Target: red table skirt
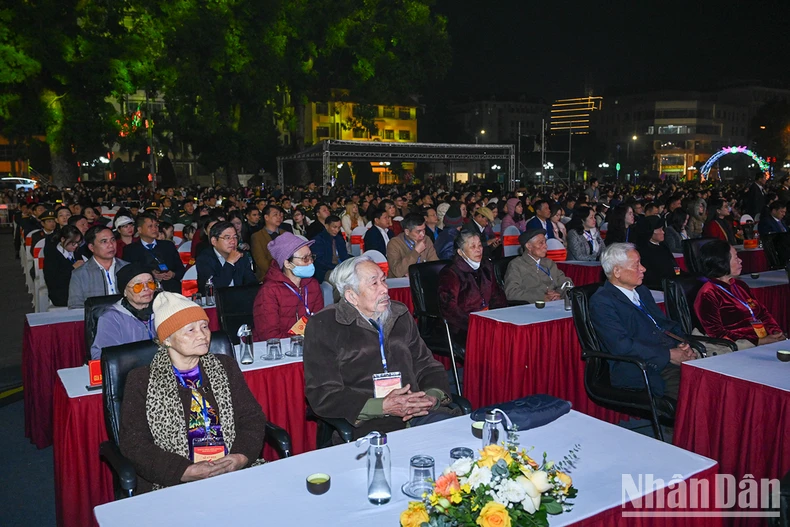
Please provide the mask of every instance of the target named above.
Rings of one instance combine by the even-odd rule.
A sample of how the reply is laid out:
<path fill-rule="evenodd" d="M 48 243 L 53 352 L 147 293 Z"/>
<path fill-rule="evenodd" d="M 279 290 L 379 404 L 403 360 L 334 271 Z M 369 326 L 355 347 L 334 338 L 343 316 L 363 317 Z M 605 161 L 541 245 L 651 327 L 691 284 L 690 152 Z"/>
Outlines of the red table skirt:
<path fill-rule="evenodd" d="M 531 394 L 548 394 L 570 401 L 576 410 L 599 419 L 614 423 L 627 418 L 626 415 L 600 407 L 589 400 L 584 387 L 584 362 L 581 357 L 581 350 L 571 318 L 521 326 L 496 321 L 478 316 L 470 316 L 464 372 L 464 395 L 475 408 L 511 400 Z"/>
<path fill-rule="evenodd" d="M 411 289 L 408 287 L 402 287 L 400 288 L 395 288 L 389 289 L 389 293 L 390 299 L 404 303 L 407 307 L 410 313 L 414 313 L 414 308 L 411 295 Z"/>
<path fill-rule="evenodd" d="M 84 321 L 78 321 L 31 327 L 25 322 L 23 337 L 22 370 L 24 391 L 25 434 L 37 448 L 46 448 L 52 444 L 53 400 L 53 392 L 58 370 L 80 366 L 85 364 Z M 209 320 L 209 326 L 212 331 L 220 330 L 216 309 L 206 309 Z"/>
<path fill-rule="evenodd" d="M 58 526 L 83 527 L 96 524 L 92 512 L 94 507 L 114 500 L 112 472 L 99 456 L 99 444 L 107 439 L 101 395 L 91 395 L 75 398 L 69 398 L 59 378 L 54 387 L 54 462 L 56 513 Z M 302 363 L 292 363 L 276 367 L 245 372 L 244 376 L 253 394 L 269 420 L 286 429 L 291 434 L 294 454 L 298 454 L 315 449 L 316 424 L 305 420 L 304 379 Z M 264 447 L 264 459 L 274 460 L 278 457 L 270 445 Z"/>
<path fill-rule="evenodd" d="M 785 391 L 683 364 L 681 370 L 681 381 L 673 441 L 675 445 L 718 461 L 720 473 L 732 475 L 738 482 L 745 474 L 751 474 L 758 483 L 762 478 L 781 479 L 790 469 L 790 443 L 787 439 L 790 435 L 790 395 Z M 732 525 L 743 525 L 760 524 L 753 518 L 733 518 Z"/>
<path fill-rule="evenodd" d="M 697 486 L 697 503 L 705 503 L 705 498 L 711 507 L 703 509 L 679 508 L 670 508 L 665 505 L 669 503 L 667 487 L 660 489 L 643 498 L 638 508 L 631 501 L 622 506 L 609 509 L 572 525 L 578 526 L 593 527 L 611 527 L 615 526 L 630 527 L 717 527 L 722 525 L 722 518 L 712 517 L 672 517 L 628 516 L 623 514 L 631 514 L 655 511 L 670 511 L 674 513 L 685 511 L 699 512 L 703 510 L 713 510 L 712 506 L 715 502 L 715 477 L 717 473 L 716 465 L 710 468 L 693 475 L 690 479 L 707 482 L 707 494 Z M 650 504 L 664 503 L 665 507 L 642 508 L 645 504 Z M 690 498 L 683 503 L 691 503 Z M 690 483 L 688 488 L 692 488 Z"/>
<path fill-rule="evenodd" d="M 575 286 L 580 286 L 595 283 L 602 283 L 605 278 L 601 266 L 591 266 L 574 264 L 570 262 L 556 262 L 557 267 L 569 278 L 572 280 Z"/>
<path fill-rule="evenodd" d="M 752 291 L 754 298 L 765 306 L 786 334 L 790 333 L 790 284 L 772 286 L 760 288 L 753 288 Z"/>
<path fill-rule="evenodd" d="M 768 261 L 763 249 L 758 250 L 744 250 L 738 251 L 738 255 L 742 262 L 742 274 L 757 273 L 765 272 L 770 269 Z"/>

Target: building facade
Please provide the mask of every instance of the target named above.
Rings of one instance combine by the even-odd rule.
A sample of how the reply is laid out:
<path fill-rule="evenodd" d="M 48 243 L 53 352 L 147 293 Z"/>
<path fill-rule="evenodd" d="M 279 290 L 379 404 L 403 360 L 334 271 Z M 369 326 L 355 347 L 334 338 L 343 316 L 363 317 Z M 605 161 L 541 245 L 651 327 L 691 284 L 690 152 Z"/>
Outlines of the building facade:
<path fill-rule="evenodd" d="M 512 95 L 508 96 L 477 98 L 468 102 L 451 106 L 450 110 L 458 124 L 471 142 L 483 144 L 514 144 L 518 142 L 519 129 L 522 137 L 530 137 L 535 138 L 540 136 L 542 121 L 549 118 L 549 106 L 545 101 L 521 95 Z"/>
<path fill-rule="evenodd" d="M 563 99 L 555 100 L 551 107 L 550 132 L 555 135 L 572 133 L 573 134 L 588 134 L 590 131 L 593 113 L 600 111 L 603 105 L 603 97 L 597 96 L 589 95 L 584 97 Z"/>

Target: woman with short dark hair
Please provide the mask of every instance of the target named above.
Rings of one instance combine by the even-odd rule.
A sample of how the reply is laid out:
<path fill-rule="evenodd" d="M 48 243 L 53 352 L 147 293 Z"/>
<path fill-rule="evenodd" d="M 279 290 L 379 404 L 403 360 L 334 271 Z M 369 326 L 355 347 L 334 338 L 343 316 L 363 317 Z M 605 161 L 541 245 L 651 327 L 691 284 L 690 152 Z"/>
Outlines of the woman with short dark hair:
<path fill-rule="evenodd" d="M 665 229 L 665 235 L 664 244 L 669 248 L 672 253 L 683 253 L 682 240 L 689 239 L 686 228 L 689 218 L 689 214 L 681 208 L 677 208 L 672 212 L 667 215 L 667 225 Z"/>
<path fill-rule="evenodd" d="M 73 225 L 65 225 L 56 235 L 58 240 L 52 239 L 44 246 L 44 276 L 49 298 L 53 305 L 57 307 L 65 307 L 68 303 L 68 295 L 72 271 L 83 265 L 84 261 L 75 254 L 84 238 L 81 231 Z"/>
<path fill-rule="evenodd" d="M 735 249 L 724 240 L 715 240 L 701 246 L 701 265 L 704 276 L 709 279 L 701 288 L 694 302 L 694 310 L 706 335 L 716 338 L 725 338 L 735 342 L 739 349 L 781 341 L 786 338 L 776 321 L 763 305 L 754 298 L 750 289 L 744 282 L 735 278 L 741 274 L 742 265 Z"/>

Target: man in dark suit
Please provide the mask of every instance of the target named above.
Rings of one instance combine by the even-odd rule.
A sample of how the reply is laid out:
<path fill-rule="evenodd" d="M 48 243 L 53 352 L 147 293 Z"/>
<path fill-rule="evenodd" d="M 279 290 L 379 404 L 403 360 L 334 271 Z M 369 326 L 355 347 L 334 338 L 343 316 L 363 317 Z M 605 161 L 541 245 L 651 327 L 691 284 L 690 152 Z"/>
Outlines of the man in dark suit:
<path fill-rule="evenodd" d="M 757 219 L 757 215 L 762 213 L 766 205 L 765 189 L 766 177 L 764 173 L 759 173 L 755 178 L 755 180 L 748 190 L 744 198 L 744 212 L 756 220 Z"/>
<path fill-rule="evenodd" d="M 326 227 L 324 232 L 320 233 L 314 238 L 315 243 L 311 249 L 314 255 L 315 271 L 314 277 L 321 283 L 327 278 L 329 273 L 340 263 L 348 259 L 349 255 L 346 248 L 346 243 L 341 233 L 341 218 L 335 215 L 330 215 L 325 222 Z"/>
<path fill-rule="evenodd" d="M 394 234 L 391 230 L 392 220 L 386 209 L 380 208 L 375 211 L 373 219 L 373 225 L 368 230 L 363 239 L 365 251 L 372 250 L 376 250 L 386 257 L 387 253 L 387 245 Z"/>
<path fill-rule="evenodd" d="M 680 379 L 680 363 L 697 357 L 690 347 L 680 325 L 668 319 L 658 307 L 647 287 L 642 285 L 645 269 L 641 264 L 639 254 L 631 243 L 614 243 L 604 250 L 601 257 L 602 266 L 608 280 L 590 299 L 590 310 L 592 321 L 603 349 L 610 354 L 635 358 L 645 361 L 648 369 L 648 377 L 654 395 L 677 399 Z M 611 381 L 614 386 L 643 390 L 644 384 L 640 369 L 633 364 L 610 361 L 610 371 Z"/>
<path fill-rule="evenodd" d="M 765 214 L 761 217 L 758 225 L 758 229 L 760 236 L 764 236 L 770 233 L 785 232 L 789 231 L 784 220 L 786 213 L 786 203 L 776 200 L 769 205 L 769 213 Z"/>
<path fill-rule="evenodd" d="M 139 263 L 152 271 L 154 278 L 160 282 L 165 291 L 181 293 L 181 283 L 185 270 L 177 250 L 173 242 L 157 239 L 159 232 L 159 221 L 152 213 L 145 213 L 138 216 L 136 223 L 140 239 L 124 247 L 124 260 L 131 263 Z"/>
<path fill-rule="evenodd" d="M 221 221 L 213 225 L 209 234 L 209 239 L 213 250 L 206 250 L 201 252 L 196 259 L 198 277 L 197 282 L 199 292 L 205 295 L 205 284 L 210 277 L 215 288 L 250 285 L 259 282 L 252 270 L 252 260 L 242 252 L 237 250 L 239 241 L 233 224 L 226 221 Z"/>
<path fill-rule="evenodd" d="M 540 228 L 546 230 L 546 240 L 556 237 L 553 230 L 553 225 L 551 221 L 549 221 L 551 215 L 549 202 L 545 200 L 538 200 L 533 205 L 535 209 L 535 216 L 526 223 L 526 229 L 535 228 Z"/>

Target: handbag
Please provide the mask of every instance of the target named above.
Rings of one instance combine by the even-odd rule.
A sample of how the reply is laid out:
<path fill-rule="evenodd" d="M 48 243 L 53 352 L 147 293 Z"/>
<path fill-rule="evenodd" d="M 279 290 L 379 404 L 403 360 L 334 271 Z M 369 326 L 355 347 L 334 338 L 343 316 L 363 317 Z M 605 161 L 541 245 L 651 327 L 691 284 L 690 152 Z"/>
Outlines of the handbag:
<path fill-rule="evenodd" d="M 568 413 L 572 406 L 571 402 L 557 398 L 547 394 L 535 394 L 507 402 L 477 409 L 469 415 L 475 421 L 484 421 L 487 412 L 497 408 L 505 412 L 513 424 L 520 431 L 536 428 L 547 424 Z"/>

